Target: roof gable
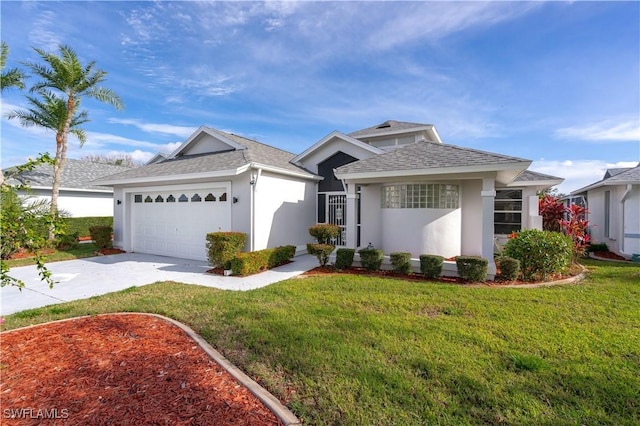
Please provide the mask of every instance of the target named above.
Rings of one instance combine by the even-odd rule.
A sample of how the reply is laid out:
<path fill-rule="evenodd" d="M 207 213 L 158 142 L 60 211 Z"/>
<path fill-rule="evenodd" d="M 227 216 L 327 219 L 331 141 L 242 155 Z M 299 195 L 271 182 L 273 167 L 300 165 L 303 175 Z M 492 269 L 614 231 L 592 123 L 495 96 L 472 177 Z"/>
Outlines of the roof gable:
<path fill-rule="evenodd" d="M 227 134 L 218 130 L 204 126 L 201 126 L 181 145 L 168 157 L 175 158 L 180 156 L 206 154 L 228 151 L 245 149 L 245 147 L 229 138 Z"/>
<path fill-rule="evenodd" d="M 340 151 L 349 151 L 347 153 L 355 157 L 368 157 L 372 155 L 382 154 L 384 151 L 353 138 L 338 131 L 333 131 L 297 156 L 292 159 L 292 162 L 302 166 L 308 163 L 316 163 L 310 164 L 309 168 L 315 168 L 319 163 Z M 352 149 L 345 149 L 345 144 L 352 147 Z M 335 145 L 335 149 L 331 149 L 331 145 Z M 321 160 L 317 161 L 320 156 Z"/>
<path fill-rule="evenodd" d="M 409 122 L 404 122 L 393 120 L 388 120 L 380 124 L 364 129 L 349 133 L 350 137 L 361 140 L 372 138 L 378 138 L 386 136 L 390 136 L 404 134 L 413 134 L 422 132 L 426 132 L 429 136 L 428 140 L 435 142 L 442 143 L 442 141 L 433 124 L 424 124 Z"/>
<path fill-rule="evenodd" d="M 571 192 L 571 195 L 576 195 L 585 193 L 590 190 L 605 186 L 635 184 L 640 184 L 640 163 L 632 168 L 622 168 L 608 169 L 603 178 L 599 181 L 586 186 Z"/>

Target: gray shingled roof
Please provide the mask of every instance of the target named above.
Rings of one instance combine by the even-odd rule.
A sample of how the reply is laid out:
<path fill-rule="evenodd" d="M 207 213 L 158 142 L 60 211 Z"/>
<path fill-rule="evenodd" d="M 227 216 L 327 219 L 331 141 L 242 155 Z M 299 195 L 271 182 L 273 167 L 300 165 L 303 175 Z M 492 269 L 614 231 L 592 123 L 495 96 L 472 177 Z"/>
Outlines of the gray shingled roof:
<path fill-rule="evenodd" d="M 538 181 L 559 180 L 565 180 L 562 178 L 536 172 L 530 170 L 526 170 L 520 174 L 513 182 L 531 182 Z"/>
<path fill-rule="evenodd" d="M 632 168 L 610 168 L 612 169 L 607 169 L 603 178 L 603 180 L 607 179 L 607 178 L 615 176 L 626 171 L 630 170 Z"/>
<path fill-rule="evenodd" d="M 625 170 L 622 170 L 606 180 L 608 184 L 609 183 L 618 183 L 622 184 L 631 183 L 640 183 L 640 164 L 633 168 L 629 168 Z M 619 168 L 614 170 L 620 170 Z"/>
<path fill-rule="evenodd" d="M 85 189 L 88 190 L 94 189 L 107 190 L 111 188 L 92 184 L 93 181 L 126 170 L 132 170 L 128 167 L 98 163 L 73 159 L 68 158 L 62 173 L 61 184 L 61 188 Z M 11 176 L 6 182 L 13 185 L 24 184 L 34 187 L 51 187 L 53 183 L 53 166 L 48 164 L 40 164 L 30 171 L 25 171 L 19 174 Z M 9 174 L 11 169 L 6 169 Z"/>
<path fill-rule="evenodd" d="M 368 135 L 384 134 L 389 132 L 393 132 L 405 130 L 415 128 L 433 126 L 429 124 L 424 124 L 408 122 L 401 122 L 393 120 L 388 120 L 383 123 L 364 129 L 352 132 L 347 135 L 357 139 L 359 136 Z"/>
<path fill-rule="evenodd" d="M 220 132 L 233 141 L 241 145 L 247 149 L 233 150 L 207 154 L 187 155 L 165 160 L 110 176 L 103 180 L 107 182 L 150 177 L 159 177 L 177 175 L 184 175 L 237 169 L 253 162 L 286 170 L 297 173 L 306 174 L 310 177 L 315 176 L 306 170 L 294 165 L 290 162 L 296 155 L 277 148 L 233 134 Z"/>
<path fill-rule="evenodd" d="M 411 170 L 417 170 L 435 168 L 458 167 L 481 165 L 492 165 L 525 162 L 529 161 L 524 159 L 451 145 L 425 141 L 421 141 L 401 147 L 392 151 L 342 166 L 335 171 L 342 174 Z"/>

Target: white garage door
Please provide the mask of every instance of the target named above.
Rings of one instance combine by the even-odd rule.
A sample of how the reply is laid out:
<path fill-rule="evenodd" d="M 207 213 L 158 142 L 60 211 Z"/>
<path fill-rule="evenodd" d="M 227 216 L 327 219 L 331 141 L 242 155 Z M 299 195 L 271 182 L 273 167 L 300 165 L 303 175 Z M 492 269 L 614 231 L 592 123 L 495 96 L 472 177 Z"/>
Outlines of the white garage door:
<path fill-rule="evenodd" d="M 201 189 L 179 189 L 172 191 L 141 192 L 133 194 L 132 215 L 133 237 L 132 245 L 135 252 L 163 255 L 189 259 L 206 260 L 206 233 L 231 230 L 231 212 L 230 183 L 223 184 L 213 184 L 211 188 Z"/>

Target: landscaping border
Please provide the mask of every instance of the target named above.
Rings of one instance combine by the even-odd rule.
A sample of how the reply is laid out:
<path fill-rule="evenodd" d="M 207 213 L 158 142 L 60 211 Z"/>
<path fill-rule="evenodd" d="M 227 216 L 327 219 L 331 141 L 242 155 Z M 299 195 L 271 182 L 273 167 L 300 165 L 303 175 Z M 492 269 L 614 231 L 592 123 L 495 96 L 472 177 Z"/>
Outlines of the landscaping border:
<path fill-rule="evenodd" d="M 54 323 L 66 322 L 84 318 L 97 317 L 115 315 L 132 315 L 153 316 L 175 325 L 181 329 L 193 340 L 200 346 L 202 350 L 255 396 L 286 426 L 298 426 L 302 424 L 298 418 L 274 396 L 234 365 L 215 349 L 203 338 L 192 329 L 186 325 L 171 318 L 156 314 L 151 313 L 129 312 L 115 312 L 103 314 L 82 316 L 47 322 L 14 329 L 2 332 L 1 334 L 10 333 Z"/>

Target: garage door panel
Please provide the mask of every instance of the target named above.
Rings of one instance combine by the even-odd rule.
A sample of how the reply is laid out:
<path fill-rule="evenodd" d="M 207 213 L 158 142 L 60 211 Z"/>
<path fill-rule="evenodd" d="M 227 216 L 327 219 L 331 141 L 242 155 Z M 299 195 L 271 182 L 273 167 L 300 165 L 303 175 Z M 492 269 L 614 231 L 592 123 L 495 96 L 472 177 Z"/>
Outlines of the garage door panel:
<path fill-rule="evenodd" d="M 195 259 L 206 260 L 206 233 L 231 230 L 230 184 L 224 186 L 192 190 L 180 188 L 172 191 L 143 192 L 134 194 L 134 201 L 132 209 L 132 217 L 133 251 Z"/>

